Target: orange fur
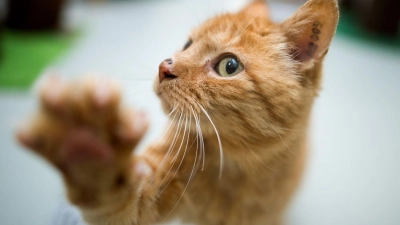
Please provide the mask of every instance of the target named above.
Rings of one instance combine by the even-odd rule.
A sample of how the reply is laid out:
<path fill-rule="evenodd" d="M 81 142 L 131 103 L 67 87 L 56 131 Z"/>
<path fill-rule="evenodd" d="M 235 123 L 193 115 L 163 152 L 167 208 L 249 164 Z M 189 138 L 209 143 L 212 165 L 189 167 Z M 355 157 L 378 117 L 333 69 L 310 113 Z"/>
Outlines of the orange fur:
<path fill-rule="evenodd" d="M 166 113 L 171 114 L 171 124 L 164 137 L 140 155 L 133 158 L 129 156 L 140 140 L 147 127 L 147 122 L 141 113 L 127 110 L 120 106 L 119 89 L 112 84 L 90 80 L 67 84 L 54 79 L 43 89 L 42 108 L 28 129 L 18 135 L 21 142 L 44 157 L 56 166 L 63 175 L 70 201 L 81 209 L 84 217 L 89 224 L 153 224 L 177 217 L 185 221 L 203 225 L 224 224 L 282 224 L 285 210 L 300 181 L 307 150 L 307 126 L 313 101 L 320 87 L 322 63 L 336 29 L 338 18 L 337 2 L 333 0 L 309 0 L 296 14 L 280 25 L 268 20 L 268 10 L 261 1 L 256 1 L 238 13 L 221 15 L 209 20 L 193 31 L 190 37 L 192 44 L 160 65 L 160 75 L 154 83 L 154 88 Z M 235 55 L 243 66 L 243 71 L 233 77 L 220 77 L 215 70 L 216 64 L 228 54 Z"/>

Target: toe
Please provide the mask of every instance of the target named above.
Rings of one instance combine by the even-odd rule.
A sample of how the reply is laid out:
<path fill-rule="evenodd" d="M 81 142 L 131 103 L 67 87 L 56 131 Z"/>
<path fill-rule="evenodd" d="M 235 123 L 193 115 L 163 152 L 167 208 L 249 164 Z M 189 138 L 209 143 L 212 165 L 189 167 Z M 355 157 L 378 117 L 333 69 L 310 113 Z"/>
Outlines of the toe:
<path fill-rule="evenodd" d="M 26 127 L 20 128 L 18 129 L 16 133 L 16 137 L 19 143 L 23 145 L 25 147 L 32 150 L 39 150 L 41 146 L 41 141 L 33 135 L 31 131 L 28 127 L 29 126 L 24 126 Z"/>
<path fill-rule="evenodd" d="M 143 137 L 149 126 L 149 121 L 147 113 L 143 111 L 131 112 L 133 111 L 126 111 L 122 114 L 121 119 L 121 128 L 118 135 L 122 142 L 131 144 L 132 145 L 136 145 L 141 139 Z"/>
<path fill-rule="evenodd" d="M 48 79 L 42 87 L 41 89 L 41 93 L 40 93 L 42 105 L 46 110 L 55 111 L 61 111 L 63 106 L 63 94 L 66 87 L 65 83 L 62 81 L 60 77 L 56 76 L 52 76 L 48 78 Z"/>
<path fill-rule="evenodd" d="M 119 104 L 121 96 L 120 95 L 120 88 L 116 81 L 110 80 L 103 78 L 98 78 L 96 79 L 91 81 L 92 83 L 88 85 L 90 86 L 94 86 L 94 88 L 92 88 L 91 95 L 91 99 L 89 100 L 93 101 L 94 105 L 97 108 L 95 109 L 113 108 L 115 109 Z"/>

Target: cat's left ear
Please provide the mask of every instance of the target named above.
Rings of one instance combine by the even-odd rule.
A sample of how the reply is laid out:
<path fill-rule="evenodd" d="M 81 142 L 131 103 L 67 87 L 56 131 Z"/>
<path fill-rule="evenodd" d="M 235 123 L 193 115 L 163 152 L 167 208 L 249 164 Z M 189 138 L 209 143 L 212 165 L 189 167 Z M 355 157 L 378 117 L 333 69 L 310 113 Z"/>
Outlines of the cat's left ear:
<path fill-rule="evenodd" d="M 242 14 L 244 14 L 250 17 L 257 17 L 269 19 L 270 16 L 269 11 L 269 10 L 265 1 L 266 0 L 255 0 L 239 12 Z"/>
<path fill-rule="evenodd" d="M 293 46 L 293 55 L 294 59 L 302 63 L 306 68 L 312 66 L 317 62 L 321 60 L 328 50 L 332 39 L 336 31 L 339 17 L 338 4 L 337 0 L 310 0 L 305 4 L 291 17 L 282 23 L 281 25 L 289 41 Z"/>

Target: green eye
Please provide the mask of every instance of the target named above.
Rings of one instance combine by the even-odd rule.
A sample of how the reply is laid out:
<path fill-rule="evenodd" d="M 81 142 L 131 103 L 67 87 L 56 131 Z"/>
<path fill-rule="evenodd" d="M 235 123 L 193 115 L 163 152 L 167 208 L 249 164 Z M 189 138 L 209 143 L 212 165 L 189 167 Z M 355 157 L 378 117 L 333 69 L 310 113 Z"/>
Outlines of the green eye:
<path fill-rule="evenodd" d="M 224 58 L 217 64 L 216 69 L 216 71 L 220 76 L 225 77 L 231 77 L 236 75 L 242 71 L 243 71 L 243 65 L 238 61 L 236 57 L 232 56 L 228 56 Z"/>

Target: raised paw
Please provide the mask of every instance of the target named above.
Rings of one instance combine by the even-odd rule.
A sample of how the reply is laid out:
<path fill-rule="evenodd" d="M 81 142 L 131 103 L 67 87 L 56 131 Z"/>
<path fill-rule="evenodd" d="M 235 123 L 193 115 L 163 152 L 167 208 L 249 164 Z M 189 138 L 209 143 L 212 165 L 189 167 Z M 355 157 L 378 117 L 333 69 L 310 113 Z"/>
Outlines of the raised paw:
<path fill-rule="evenodd" d="M 74 82 L 67 83 L 53 76 L 45 83 L 40 93 L 40 110 L 26 126 L 17 133 L 18 140 L 24 145 L 46 159 L 62 172 L 67 188 L 69 197 L 72 202 L 83 207 L 93 207 L 100 204 L 104 204 L 112 198 L 118 197 L 122 198 L 123 187 L 134 185 L 135 177 L 133 166 L 143 167 L 140 162 L 133 162 L 132 152 L 144 134 L 148 126 L 147 116 L 143 113 L 121 107 L 120 88 L 113 82 L 102 79 L 88 78 Z"/>

